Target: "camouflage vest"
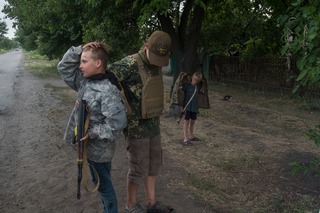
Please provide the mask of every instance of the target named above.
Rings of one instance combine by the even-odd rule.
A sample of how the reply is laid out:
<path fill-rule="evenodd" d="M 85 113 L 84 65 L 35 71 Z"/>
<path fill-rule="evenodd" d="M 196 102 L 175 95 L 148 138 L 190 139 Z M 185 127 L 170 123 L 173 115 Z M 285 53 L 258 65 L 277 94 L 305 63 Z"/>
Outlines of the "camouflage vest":
<path fill-rule="evenodd" d="M 172 93 L 170 101 L 170 106 L 176 105 L 181 106 L 185 105 L 184 104 L 184 92 L 182 88 L 182 85 L 187 82 L 191 82 L 191 75 L 187 73 L 183 72 L 180 72 L 175 82 L 174 86 L 172 90 Z M 199 89 L 197 93 L 198 105 L 199 108 L 208 109 L 210 108 L 210 106 L 208 94 L 208 87 L 206 79 L 203 77 L 202 81 L 200 81 L 197 85 Z"/>
<path fill-rule="evenodd" d="M 133 56 L 137 62 L 139 70 L 139 73 L 142 81 L 143 89 L 142 87 L 141 108 L 141 118 L 146 119 L 160 116 L 162 114 L 164 107 L 164 90 L 163 79 L 161 71 L 161 68 L 159 68 L 159 74 L 152 77 L 150 73 L 146 68 L 139 54 L 134 54 Z"/>

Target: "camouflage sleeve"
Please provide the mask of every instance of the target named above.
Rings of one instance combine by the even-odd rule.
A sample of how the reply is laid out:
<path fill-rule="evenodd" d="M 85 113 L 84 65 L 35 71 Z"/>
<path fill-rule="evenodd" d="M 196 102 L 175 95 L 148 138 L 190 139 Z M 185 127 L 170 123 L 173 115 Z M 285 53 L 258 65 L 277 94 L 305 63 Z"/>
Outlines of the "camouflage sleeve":
<path fill-rule="evenodd" d="M 78 47 L 71 47 L 64 55 L 61 61 L 58 63 L 57 68 L 61 76 L 65 83 L 73 89 L 77 91 L 79 91 L 78 90 L 80 86 L 80 82 L 82 81 L 83 77 L 80 71 L 79 67 L 80 63 L 80 59 L 82 51 L 82 47 L 80 46 L 76 46 Z"/>

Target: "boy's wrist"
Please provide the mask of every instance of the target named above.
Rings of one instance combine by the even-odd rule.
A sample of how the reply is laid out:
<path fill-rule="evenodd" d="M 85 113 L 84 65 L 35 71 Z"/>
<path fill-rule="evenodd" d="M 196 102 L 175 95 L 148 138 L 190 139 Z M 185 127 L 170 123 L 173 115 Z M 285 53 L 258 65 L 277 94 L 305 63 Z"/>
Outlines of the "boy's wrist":
<path fill-rule="evenodd" d="M 81 55 L 82 53 L 82 45 L 80 45 L 75 47 L 74 48 L 74 53 L 78 55 Z"/>

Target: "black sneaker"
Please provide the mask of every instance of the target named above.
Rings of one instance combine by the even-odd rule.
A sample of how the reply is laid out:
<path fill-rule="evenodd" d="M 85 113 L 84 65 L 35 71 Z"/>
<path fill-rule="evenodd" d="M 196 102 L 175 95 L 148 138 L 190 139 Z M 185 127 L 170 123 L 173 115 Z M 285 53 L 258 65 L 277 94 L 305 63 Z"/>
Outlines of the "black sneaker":
<path fill-rule="evenodd" d="M 147 208 L 147 213 L 173 213 L 174 211 L 173 207 L 167 206 L 159 202 L 157 202 L 152 206 L 148 205 Z"/>

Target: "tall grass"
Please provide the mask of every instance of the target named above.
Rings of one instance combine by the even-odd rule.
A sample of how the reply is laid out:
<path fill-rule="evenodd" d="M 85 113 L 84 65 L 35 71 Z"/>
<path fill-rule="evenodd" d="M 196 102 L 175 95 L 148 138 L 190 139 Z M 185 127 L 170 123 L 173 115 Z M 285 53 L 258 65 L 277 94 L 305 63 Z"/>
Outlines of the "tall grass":
<path fill-rule="evenodd" d="M 24 64 L 26 69 L 34 75 L 40 78 L 60 78 L 60 76 L 58 72 L 56 67 L 58 63 L 58 60 L 50 60 L 45 56 L 39 54 L 35 51 L 31 51 L 29 52 L 25 52 L 25 62 Z"/>

